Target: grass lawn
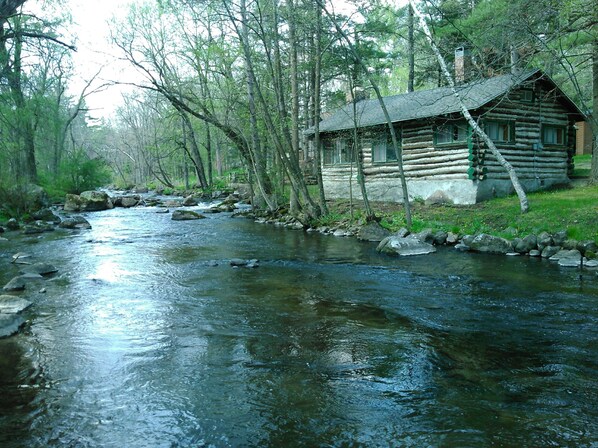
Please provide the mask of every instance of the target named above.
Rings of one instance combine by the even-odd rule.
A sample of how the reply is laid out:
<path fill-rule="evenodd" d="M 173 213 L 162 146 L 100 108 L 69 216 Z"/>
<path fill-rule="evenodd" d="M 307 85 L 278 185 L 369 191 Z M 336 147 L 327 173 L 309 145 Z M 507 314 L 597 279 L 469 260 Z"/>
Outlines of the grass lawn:
<path fill-rule="evenodd" d="M 585 178 L 589 177 L 591 169 L 591 160 L 592 156 L 590 153 L 586 155 L 580 155 L 574 156 L 574 168 L 572 178 Z"/>
<path fill-rule="evenodd" d="M 578 187 L 533 193 L 529 193 L 530 212 L 521 215 L 518 197 L 514 196 L 494 199 L 470 206 L 456 206 L 436 205 L 428 206 L 421 202 L 417 202 L 412 205 L 412 231 L 416 232 L 428 228 L 463 234 L 487 233 L 508 238 L 521 237 L 531 233 L 537 234 L 543 231 L 551 233 L 566 230 L 570 238 L 578 240 L 595 240 L 598 244 L 598 186 L 576 186 Z M 395 231 L 405 226 L 404 211 L 400 204 L 380 203 L 372 203 L 377 216 L 382 217 L 381 224 L 390 230 Z M 331 206 L 331 212 L 327 224 L 337 221 L 348 220 L 348 201 L 336 201 Z M 355 218 L 363 217 L 359 202 L 354 213 Z"/>

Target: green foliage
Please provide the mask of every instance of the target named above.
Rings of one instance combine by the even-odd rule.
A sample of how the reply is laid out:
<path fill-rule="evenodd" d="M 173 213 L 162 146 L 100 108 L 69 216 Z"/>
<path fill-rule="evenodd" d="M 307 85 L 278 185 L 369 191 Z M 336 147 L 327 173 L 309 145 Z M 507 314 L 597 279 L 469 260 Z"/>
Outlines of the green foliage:
<path fill-rule="evenodd" d="M 0 220 L 5 220 L 10 218 L 23 219 L 27 218 L 29 214 L 40 209 L 46 205 L 47 197 L 45 191 L 36 185 L 19 183 L 14 185 L 0 183 Z"/>
<path fill-rule="evenodd" d="M 103 160 L 98 158 L 94 159 L 90 158 L 82 151 L 77 151 L 68 156 L 62 163 L 60 169 L 60 175 L 56 178 L 48 173 L 42 174 L 40 179 L 42 184 L 52 199 L 63 198 L 65 193 L 79 194 L 84 191 L 93 190 L 99 187 L 107 185 L 111 182 L 111 176 L 109 168 Z"/>

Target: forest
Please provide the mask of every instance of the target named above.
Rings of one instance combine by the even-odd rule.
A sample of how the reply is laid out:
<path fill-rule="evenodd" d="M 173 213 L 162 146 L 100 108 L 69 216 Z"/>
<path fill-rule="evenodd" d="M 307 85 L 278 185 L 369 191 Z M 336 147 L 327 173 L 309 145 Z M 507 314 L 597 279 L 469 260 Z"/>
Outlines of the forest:
<path fill-rule="evenodd" d="M 117 188 L 147 187 L 173 191 L 197 188 L 207 192 L 225 187 L 231 179 L 247 179 L 262 206 L 273 210 L 284 204 L 315 218 L 327 212 L 321 177 L 321 158 L 318 129 L 320 119 L 362 90 L 381 96 L 446 85 L 438 54 L 451 66 L 456 47 L 471 48 L 475 73 L 480 79 L 509 72 L 515 63 L 522 68 L 539 68 L 549 75 L 588 116 L 595 142 L 598 126 L 594 112 L 598 98 L 598 13 L 593 0 L 429 0 L 412 2 L 308 0 L 147 0 L 130 4 L 127 16 L 113 19 L 111 43 L 116 57 L 125 60 L 138 79 L 111 118 L 97 118 L 87 106 L 88 97 L 101 94 L 119 79 L 105 81 L 98 76 L 76 83 L 72 58 L 77 46 L 69 32 L 70 12 L 53 0 L 47 0 L 46 16 L 26 13 L 26 5 L 35 0 L 0 0 L 0 203 L 6 215 L 22 209 L 33 184 L 42 187 L 53 199 L 110 184 Z M 593 157 L 590 179 L 598 182 L 598 157 Z M 309 145 L 303 131 L 315 128 L 315 144 Z M 430 27 L 425 34 L 417 15 Z"/>

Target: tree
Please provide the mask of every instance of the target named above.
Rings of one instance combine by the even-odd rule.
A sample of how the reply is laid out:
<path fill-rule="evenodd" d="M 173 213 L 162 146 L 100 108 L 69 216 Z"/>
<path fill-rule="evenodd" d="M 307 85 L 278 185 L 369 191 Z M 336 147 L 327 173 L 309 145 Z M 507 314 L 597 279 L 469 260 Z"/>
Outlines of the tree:
<path fill-rule="evenodd" d="M 519 198 L 521 211 L 525 214 L 529 209 L 529 205 L 526 194 L 513 167 L 501 154 L 494 143 L 472 117 L 469 111 L 463 102 L 458 92 L 455 87 L 455 82 L 442 55 L 435 42 L 424 16 L 418 9 L 414 0 L 410 0 L 410 4 L 414 12 L 414 14 L 418 16 L 420 24 L 438 60 L 444 77 L 451 88 L 453 94 L 460 104 L 461 112 L 475 132 L 486 144 L 492 153 L 507 172 L 510 178 L 514 188 Z"/>
<path fill-rule="evenodd" d="M 402 153 L 397 137 L 395 129 L 390 117 L 379 88 L 373 77 L 369 72 L 367 67 L 355 49 L 353 44 L 347 35 L 334 19 L 330 13 L 321 2 L 321 0 L 317 0 L 323 10 L 332 20 L 338 33 L 345 42 L 350 51 L 351 56 L 358 65 L 363 68 L 365 74 L 369 82 L 374 90 L 385 117 L 398 163 L 399 174 L 401 182 L 404 208 L 405 208 L 406 221 L 407 227 L 411 227 L 412 221 L 407 184 L 403 168 Z"/>

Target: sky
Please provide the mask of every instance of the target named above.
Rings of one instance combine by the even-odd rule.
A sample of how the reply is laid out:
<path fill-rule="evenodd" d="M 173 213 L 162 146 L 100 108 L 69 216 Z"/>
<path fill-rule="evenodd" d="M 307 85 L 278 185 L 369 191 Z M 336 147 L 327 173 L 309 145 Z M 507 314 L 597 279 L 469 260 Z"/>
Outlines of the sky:
<path fill-rule="evenodd" d="M 127 80 L 133 70 L 125 64 L 117 60 L 118 51 L 109 43 L 110 31 L 108 21 L 114 17 L 125 17 L 129 7 L 135 0 L 67 0 L 60 3 L 59 8 L 63 11 L 67 10 L 72 16 L 74 24 L 64 31 L 63 40 L 68 43 L 76 42 L 77 51 L 72 54 L 73 63 L 75 68 L 75 76 L 71 83 L 71 95 L 78 97 L 88 81 L 103 67 L 100 77 L 104 80 Z M 90 95 L 86 100 L 88 106 L 91 110 L 90 115 L 95 118 L 107 118 L 113 114 L 118 106 L 122 103 L 122 92 L 131 91 L 131 87 L 113 86 L 102 92 Z M 30 0 L 25 4 L 26 10 L 44 18 L 53 13 L 44 9 L 51 7 L 39 0 Z M 97 84 L 103 83 L 98 79 Z"/>
<path fill-rule="evenodd" d="M 125 82 L 135 80 L 134 70 L 123 61 L 118 61 L 118 50 L 110 44 L 110 28 L 109 21 L 114 17 L 121 18 L 125 17 L 131 4 L 143 0 L 65 0 L 61 2 L 53 2 L 60 11 L 69 11 L 72 16 L 74 24 L 65 33 L 64 40 L 69 43 L 76 39 L 77 50 L 72 56 L 76 72 L 76 77 L 72 82 L 70 94 L 75 97 L 79 96 L 87 81 L 96 74 L 99 69 L 103 67 L 100 77 L 104 80 Z M 96 118 L 109 118 L 122 103 L 122 94 L 133 90 L 132 86 L 111 86 L 105 91 L 88 96 L 86 100 L 88 106 L 91 110 L 89 116 Z M 47 17 L 49 12 L 44 9 L 51 7 L 42 0 L 29 0 L 25 5 L 26 9 L 41 17 Z M 331 0 L 332 5 L 338 10 L 346 7 L 346 0 Z M 399 5 L 406 4 L 408 0 L 398 0 Z"/>

